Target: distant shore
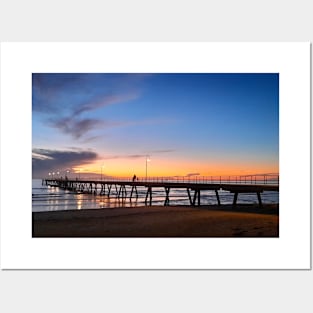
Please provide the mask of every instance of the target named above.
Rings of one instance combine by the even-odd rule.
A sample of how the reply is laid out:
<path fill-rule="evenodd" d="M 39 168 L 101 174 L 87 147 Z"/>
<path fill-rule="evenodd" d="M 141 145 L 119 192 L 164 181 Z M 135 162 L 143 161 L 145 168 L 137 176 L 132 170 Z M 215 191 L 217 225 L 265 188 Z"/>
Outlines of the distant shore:
<path fill-rule="evenodd" d="M 262 209 L 255 205 L 238 205 L 235 209 L 231 205 L 194 207 L 188 206 L 155 206 L 124 208 L 116 208 L 68 211 L 38 212 L 33 213 L 33 237 L 279 237 L 279 211 L 277 203 L 269 205 L 264 205 Z"/>

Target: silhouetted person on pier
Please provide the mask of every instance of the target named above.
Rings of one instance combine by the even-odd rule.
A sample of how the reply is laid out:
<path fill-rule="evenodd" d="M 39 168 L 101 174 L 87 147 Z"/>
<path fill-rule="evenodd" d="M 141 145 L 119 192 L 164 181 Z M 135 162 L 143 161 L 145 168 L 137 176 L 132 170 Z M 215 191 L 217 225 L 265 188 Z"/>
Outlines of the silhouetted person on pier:
<path fill-rule="evenodd" d="M 136 181 L 136 175 L 134 175 L 132 180 L 133 182 Z"/>

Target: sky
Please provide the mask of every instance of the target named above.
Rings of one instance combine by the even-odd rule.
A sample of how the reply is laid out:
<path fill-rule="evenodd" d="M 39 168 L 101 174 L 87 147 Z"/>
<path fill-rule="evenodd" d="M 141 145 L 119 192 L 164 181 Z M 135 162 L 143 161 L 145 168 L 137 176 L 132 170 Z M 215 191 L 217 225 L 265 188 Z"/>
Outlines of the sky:
<path fill-rule="evenodd" d="M 193 176 L 243 175 L 279 172 L 279 74 L 272 73 L 113 73 L 32 73 L 32 162 L 33 178 L 43 178 L 54 172 L 64 177 L 66 173 L 71 177 L 100 175 L 130 177 L 135 174 L 139 177 L 150 176 Z"/>

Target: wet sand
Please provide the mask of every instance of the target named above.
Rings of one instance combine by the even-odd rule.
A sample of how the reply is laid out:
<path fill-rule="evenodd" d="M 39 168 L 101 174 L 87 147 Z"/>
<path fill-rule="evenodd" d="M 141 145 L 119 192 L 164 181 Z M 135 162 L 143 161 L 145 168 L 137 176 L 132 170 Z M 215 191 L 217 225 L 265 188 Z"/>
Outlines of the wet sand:
<path fill-rule="evenodd" d="M 198 207 L 184 206 L 162 206 L 122 208 L 94 209 L 96 210 L 40 212 L 33 213 L 33 237 L 279 237 L 279 222 L 278 205 L 264 205 L 263 209 L 255 205 L 238 205 L 235 209 L 230 205 L 223 205 L 221 206 L 202 206 Z"/>

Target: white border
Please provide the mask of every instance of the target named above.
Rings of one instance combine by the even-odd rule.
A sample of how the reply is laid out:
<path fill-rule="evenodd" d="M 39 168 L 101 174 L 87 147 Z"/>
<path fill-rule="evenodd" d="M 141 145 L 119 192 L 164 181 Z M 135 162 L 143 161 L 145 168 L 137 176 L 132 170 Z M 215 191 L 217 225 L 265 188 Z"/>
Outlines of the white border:
<path fill-rule="evenodd" d="M 5 269 L 310 269 L 310 263 L 310 43 L 2 43 L 1 48 L 1 267 Z M 108 239 L 104 238 L 56 239 L 31 238 L 31 72 L 279 72 L 280 79 L 280 237 L 272 239 L 246 239 L 242 238 L 224 239 L 203 238 L 197 239 L 166 238 L 162 239 Z M 21 186 L 18 193 L 12 186 L 17 183 Z M 294 185 L 295 181 L 300 181 L 301 185 Z"/>

